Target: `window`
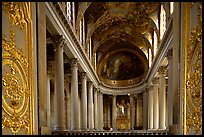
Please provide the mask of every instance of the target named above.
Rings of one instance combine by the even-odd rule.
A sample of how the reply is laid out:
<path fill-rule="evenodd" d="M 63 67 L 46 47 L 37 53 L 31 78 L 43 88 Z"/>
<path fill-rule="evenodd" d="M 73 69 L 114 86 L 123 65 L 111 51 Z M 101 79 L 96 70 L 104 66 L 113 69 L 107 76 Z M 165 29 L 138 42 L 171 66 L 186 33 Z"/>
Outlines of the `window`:
<path fill-rule="evenodd" d="M 67 3 L 67 16 L 69 21 L 73 20 L 72 19 L 72 12 L 71 8 L 72 10 L 71 2 L 67 2 L 66 5 Z"/>
<path fill-rule="evenodd" d="M 166 14 L 163 3 L 161 6 L 160 19 L 160 39 L 162 39 L 165 31 L 166 31 Z"/>
<path fill-rule="evenodd" d="M 80 20 L 80 43 L 83 44 L 83 20 Z"/>
<path fill-rule="evenodd" d="M 155 30 L 153 35 L 155 36 L 153 36 L 154 40 L 153 47 L 154 45 L 154 51 L 153 49 L 154 53 L 154 57 L 155 57 L 157 50 L 157 36 Z"/>
<path fill-rule="evenodd" d="M 170 2 L 170 14 L 172 14 L 174 10 L 174 2 Z"/>

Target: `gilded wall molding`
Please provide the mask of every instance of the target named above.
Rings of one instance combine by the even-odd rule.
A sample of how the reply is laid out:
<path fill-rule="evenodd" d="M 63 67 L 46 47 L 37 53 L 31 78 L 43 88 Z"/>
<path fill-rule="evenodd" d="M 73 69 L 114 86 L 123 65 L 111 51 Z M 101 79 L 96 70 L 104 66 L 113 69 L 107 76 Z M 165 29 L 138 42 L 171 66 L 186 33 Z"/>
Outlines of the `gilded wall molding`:
<path fill-rule="evenodd" d="M 8 18 L 10 24 L 5 24 L 4 20 L 2 22 L 5 26 L 9 25 L 8 36 L 5 35 L 5 28 L 2 34 L 2 128 L 3 134 L 32 134 L 34 129 L 33 120 L 33 111 L 34 107 L 33 100 L 33 72 L 32 59 L 31 22 L 31 4 L 28 2 L 3 2 L 2 4 L 3 12 L 5 16 L 3 16 L 5 20 Z M 19 30 L 24 32 L 24 39 L 26 39 L 25 44 L 23 48 L 28 49 L 28 51 L 24 51 L 18 48 L 17 41 L 20 39 L 16 39 L 16 35 L 19 35 L 18 31 L 15 29 L 16 25 Z"/>
<path fill-rule="evenodd" d="M 200 2 L 198 5 L 198 24 L 189 31 L 187 29 L 183 32 L 184 46 L 182 53 L 184 58 L 183 63 L 183 68 L 182 73 L 184 74 L 182 78 L 183 94 L 183 108 L 182 108 L 184 120 L 183 118 L 183 133 L 185 134 L 189 134 L 190 129 L 194 128 L 195 130 L 195 134 L 199 134 L 200 131 L 202 126 L 202 73 L 202 22 L 202 5 Z M 190 17 L 185 15 L 184 20 L 184 27 L 188 26 L 189 24 L 188 20 Z M 190 4 L 188 5 L 183 6 L 187 9 L 189 7 L 190 10 Z M 191 12 L 189 11 L 191 10 L 184 11 L 188 13 Z"/>

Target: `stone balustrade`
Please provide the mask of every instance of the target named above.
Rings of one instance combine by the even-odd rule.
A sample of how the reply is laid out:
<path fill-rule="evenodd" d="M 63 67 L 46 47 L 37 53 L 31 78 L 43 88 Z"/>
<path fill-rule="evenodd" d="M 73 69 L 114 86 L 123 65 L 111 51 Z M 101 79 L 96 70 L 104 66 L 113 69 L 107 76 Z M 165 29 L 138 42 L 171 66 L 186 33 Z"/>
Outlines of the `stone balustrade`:
<path fill-rule="evenodd" d="M 74 131 L 65 130 L 63 131 L 54 131 L 53 130 L 52 135 L 169 135 L 169 130 L 139 130 L 123 131 L 82 131 L 84 130 Z"/>

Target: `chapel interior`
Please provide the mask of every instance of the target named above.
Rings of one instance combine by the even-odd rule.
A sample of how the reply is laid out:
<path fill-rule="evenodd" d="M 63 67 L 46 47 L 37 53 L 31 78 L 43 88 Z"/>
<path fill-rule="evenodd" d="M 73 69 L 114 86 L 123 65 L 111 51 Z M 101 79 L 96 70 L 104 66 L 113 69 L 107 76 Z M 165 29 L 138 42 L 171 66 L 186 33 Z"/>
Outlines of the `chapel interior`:
<path fill-rule="evenodd" d="M 202 135 L 202 2 L 196 2 L 2 2 L 2 135 L 9 135 Z"/>

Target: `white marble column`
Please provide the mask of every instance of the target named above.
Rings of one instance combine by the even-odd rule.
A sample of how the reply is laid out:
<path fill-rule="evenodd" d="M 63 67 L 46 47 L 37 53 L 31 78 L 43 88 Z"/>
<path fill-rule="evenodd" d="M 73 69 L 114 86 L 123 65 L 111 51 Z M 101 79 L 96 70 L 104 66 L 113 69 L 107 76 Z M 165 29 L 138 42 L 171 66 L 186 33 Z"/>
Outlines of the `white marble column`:
<path fill-rule="evenodd" d="M 116 95 L 113 95 L 112 98 L 112 126 L 113 130 L 116 130 Z"/>
<path fill-rule="evenodd" d="M 173 61 L 172 57 L 173 51 L 173 49 L 169 49 L 166 56 L 168 60 L 168 92 L 167 99 L 168 103 L 167 101 L 168 107 L 168 124 L 169 126 L 173 125 L 173 106 L 172 99 L 173 97 L 172 94 L 173 96 L 172 91 L 172 86 L 173 88 L 172 83 L 173 67 L 172 69 Z"/>
<path fill-rule="evenodd" d="M 94 119 L 93 110 L 94 112 L 93 105 L 93 84 L 90 80 L 88 83 L 88 126 L 89 130 L 94 130 Z"/>
<path fill-rule="evenodd" d="M 57 93 L 56 95 L 56 99 L 57 105 L 56 110 L 58 114 L 57 113 L 56 126 L 56 130 L 64 130 L 65 128 L 65 111 L 64 107 L 65 103 L 64 96 L 64 69 L 63 52 L 63 48 L 65 44 L 65 42 L 62 36 L 63 35 L 59 35 L 54 38 L 56 38 L 55 47 L 55 71 L 56 89 Z"/>
<path fill-rule="evenodd" d="M 158 84 L 159 78 L 158 77 L 154 77 L 152 81 L 153 85 L 154 85 L 153 96 L 153 129 L 158 129 L 159 127 L 159 99 L 158 95 L 159 97 L 158 92 Z"/>
<path fill-rule="evenodd" d="M 131 118 L 130 124 L 131 130 L 134 130 L 135 122 L 135 106 L 134 95 L 130 95 L 130 120 Z"/>
<path fill-rule="evenodd" d="M 148 95 L 149 93 L 148 98 L 148 129 L 153 129 L 153 86 L 151 85 L 149 86 L 149 90 Z"/>
<path fill-rule="evenodd" d="M 94 129 L 97 130 L 98 130 L 98 98 L 97 100 L 98 96 L 98 91 L 95 87 L 94 90 Z"/>
<path fill-rule="evenodd" d="M 81 87 L 82 85 L 81 89 L 82 87 L 81 92 L 81 103 L 82 109 L 81 107 L 82 113 L 82 120 L 81 129 L 83 130 L 87 130 L 87 115 L 88 117 L 87 112 L 87 79 L 86 72 L 82 72 L 84 73 L 81 73 L 81 83 L 82 81 Z"/>
<path fill-rule="evenodd" d="M 159 128 L 161 129 L 165 129 L 165 122 L 166 106 L 166 89 L 165 74 L 166 66 L 160 66 L 158 70 L 159 76 Z"/>
<path fill-rule="evenodd" d="M 79 115 L 79 106 L 78 97 L 79 99 L 78 90 L 78 62 L 77 58 L 73 58 L 73 60 L 72 58 L 70 62 L 71 70 L 71 130 L 79 130 L 79 118 L 80 120 Z"/>
<path fill-rule="evenodd" d="M 147 128 L 148 112 L 147 109 L 148 106 L 147 103 L 147 93 L 146 88 L 143 92 L 143 130 L 146 130 Z"/>
<path fill-rule="evenodd" d="M 101 91 L 99 91 L 99 99 L 100 105 L 99 103 L 100 108 L 99 106 L 100 112 L 100 116 L 99 120 L 100 118 L 99 126 L 99 130 L 101 130 L 102 132 L 103 128 L 103 122 L 104 124 L 103 119 L 103 93 L 102 95 Z"/>

